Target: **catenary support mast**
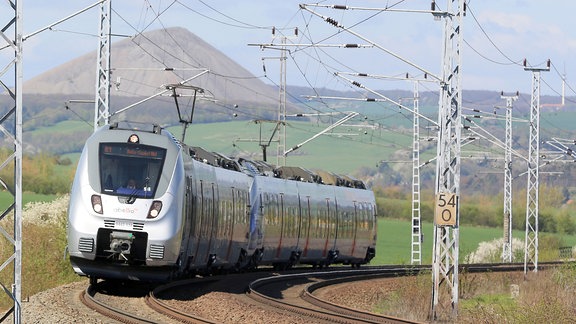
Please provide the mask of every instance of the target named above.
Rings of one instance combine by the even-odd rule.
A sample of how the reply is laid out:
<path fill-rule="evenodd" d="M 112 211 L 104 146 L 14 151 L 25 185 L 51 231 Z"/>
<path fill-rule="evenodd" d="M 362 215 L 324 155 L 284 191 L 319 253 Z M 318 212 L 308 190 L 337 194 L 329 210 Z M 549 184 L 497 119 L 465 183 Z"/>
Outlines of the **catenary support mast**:
<path fill-rule="evenodd" d="M 282 46 L 280 61 L 280 74 L 279 95 L 278 124 L 278 133 L 277 156 L 277 166 L 286 166 L 286 157 L 284 153 L 286 148 L 286 85 L 287 79 L 286 74 L 287 62 L 286 47 Z M 281 35 L 281 42 L 284 46 L 286 43 L 286 37 Z"/>
<path fill-rule="evenodd" d="M 511 96 L 502 94 L 501 98 L 506 100 L 506 107 L 505 152 L 504 175 L 504 186 L 503 231 L 503 239 L 502 262 L 512 262 L 512 183 L 512 114 L 513 102 L 518 99 L 518 94 Z"/>
<path fill-rule="evenodd" d="M 462 91 L 461 86 L 461 59 L 462 27 L 465 5 L 464 0 L 448 0 L 446 14 L 434 14 L 435 18 L 440 18 L 444 20 L 444 39 L 441 83 L 439 103 L 440 107 L 438 118 L 439 122 L 437 162 L 436 189 L 432 275 L 433 287 L 431 313 L 431 319 L 436 320 L 443 309 L 451 308 L 451 316 L 456 318 L 458 309 L 458 297 L 459 233 L 460 164 Z M 450 303 L 445 299 L 441 295 L 450 295 Z M 431 8 L 435 9 L 434 1 Z"/>
<path fill-rule="evenodd" d="M 21 297 L 22 285 L 21 281 L 22 261 L 22 108 L 22 84 L 23 80 L 22 55 L 23 30 L 22 25 L 22 1 L 16 0 L 9 0 L 1 6 L 4 18 L 6 18 L 6 22 L 0 30 L 0 39 L 4 41 L 6 46 L 0 46 L 3 51 L 12 51 L 14 56 L 8 63 L 0 68 L 0 80 L 1 92 L 7 94 L 12 103 L 8 107 L 7 111 L 0 118 L 0 134 L 3 138 L 3 142 L 7 143 L 9 148 L 15 150 L 4 160 L 0 161 L 0 170 L 7 170 L 9 174 L 13 175 L 13 179 L 0 179 L 0 183 L 4 190 L 10 193 L 13 197 L 13 201 L 4 209 L 0 211 L 0 219 L 8 219 L 13 213 L 13 230 L 0 228 L 5 245 L 5 250 L 10 244 L 10 252 L 0 266 L 0 273 L 4 274 L 1 284 L 4 290 L 14 305 L 0 317 L 1 323 L 11 314 L 14 323 L 21 323 Z M 9 278 L 14 281 L 9 283 L 3 281 Z M 13 265 L 13 271 L 8 268 Z"/>
<path fill-rule="evenodd" d="M 421 245 L 422 241 L 421 224 L 420 193 L 420 150 L 419 143 L 420 139 L 419 132 L 419 85 L 418 81 L 414 81 L 413 116 L 413 140 L 412 163 L 412 212 L 411 217 L 412 221 L 411 242 L 411 264 L 421 264 Z"/>
<path fill-rule="evenodd" d="M 108 0 L 100 3 L 100 14 L 98 40 L 99 40 L 97 55 L 96 86 L 94 124 L 94 131 L 100 126 L 109 124 L 110 112 L 110 83 L 111 31 L 111 0 Z"/>
<path fill-rule="evenodd" d="M 524 70 L 532 72 L 532 88 L 530 112 L 528 166 L 527 193 L 526 222 L 524 260 L 524 274 L 526 275 L 530 267 L 534 273 L 538 271 L 538 225 L 539 196 L 538 192 L 539 188 L 539 144 L 540 138 L 539 134 L 540 88 L 540 83 L 541 71 L 550 71 L 550 61 L 547 62 L 547 67 L 541 68 L 527 67 L 525 59 L 524 64 Z"/>

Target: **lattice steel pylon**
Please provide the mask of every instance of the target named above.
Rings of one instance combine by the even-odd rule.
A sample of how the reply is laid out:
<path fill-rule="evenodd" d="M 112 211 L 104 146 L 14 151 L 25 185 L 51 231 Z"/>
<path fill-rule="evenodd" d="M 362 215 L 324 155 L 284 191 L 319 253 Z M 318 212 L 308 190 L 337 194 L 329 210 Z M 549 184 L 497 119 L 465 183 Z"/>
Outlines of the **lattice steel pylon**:
<path fill-rule="evenodd" d="M 439 103 L 440 107 L 438 119 L 439 123 L 436 180 L 436 194 L 434 228 L 434 238 L 432 271 L 433 287 L 431 311 L 430 316 L 432 320 L 437 320 L 442 310 L 451 307 L 451 316 L 456 318 L 458 310 L 459 229 L 460 162 L 462 115 L 461 63 L 462 27 L 465 5 L 464 0 L 448 0 L 446 13 L 439 16 L 433 12 L 436 18 L 442 17 L 444 21 L 444 41 L 441 84 Z M 450 304 L 440 298 L 440 294 L 450 296 Z"/>
<path fill-rule="evenodd" d="M 421 264 L 421 247 L 422 239 L 421 226 L 420 191 L 420 150 L 419 143 L 420 139 L 419 132 L 419 85 L 418 81 L 414 81 L 413 116 L 413 141 L 412 164 L 412 212 L 411 216 L 412 222 L 411 245 L 411 264 Z"/>
<path fill-rule="evenodd" d="M 286 158 L 285 154 L 286 148 L 286 86 L 287 78 L 286 74 L 287 63 L 286 48 L 282 46 L 280 61 L 280 73 L 279 96 L 278 123 L 278 132 L 277 155 L 277 166 L 286 166 Z M 283 46 L 286 42 L 286 37 L 282 35 L 281 40 Z"/>
<path fill-rule="evenodd" d="M 100 4 L 100 10 L 99 31 L 98 38 L 99 42 L 97 54 L 96 85 L 94 124 L 94 132 L 100 126 L 109 124 L 110 114 L 110 83 L 111 33 L 111 0 L 107 0 Z"/>
<path fill-rule="evenodd" d="M 526 67 L 526 59 L 524 62 L 524 70 L 532 72 L 532 88 L 530 114 L 529 137 L 528 168 L 527 191 L 526 222 L 524 258 L 524 274 L 526 275 L 531 266 L 533 272 L 538 272 L 538 235 L 539 187 L 539 147 L 540 137 L 539 133 L 540 99 L 540 83 L 541 71 L 550 71 L 550 61 L 548 60 L 547 68 L 542 68 Z"/>
<path fill-rule="evenodd" d="M 1 226 L 6 226 L 13 214 L 13 229 L 7 229 L 0 227 L 1 238 L 0 245 L 4 251 L 10 248 L 10 253 L 6 253 L 1 256 L 6 258 L 0 267 L 4 279 L 9 277 L 13 279 L 12 283 L 0 282 L 4 291 L 13 302 L 13 306 L 0 318 L 0 322 L 6 320 L 8 316 L 12 315 L 14 323 L 21 323 L 21 287 L 22 251 L 22 107 L 22 84 L 23 80 L 22 67 L 22 44 L 23 40 L 22 15 L 22 1 L 13 1 L 9 0 L 1 6 L 3 18 L 7 18 L 7 22 L 0 30 L 1 39 L 5 41 L 4 46 L 0 46 L 1 51 L 14 51 L 14 58 L 0 69 L 0 76 L 1 94 L 7 94 L 13 100 L 13 104 L 3 111 L 0 120 L 0 135 L 4 137 L 2 142 L 10 144 L 9 148 L 15 151 L 0 163 L 0 170 L 4 171 L 9 170 L 9 174 L 13 174 L 13 179 L 0 179 L 0 183 L 15 199 L 0 213 Z M 13 268 L 8 267 L 12 264 Z"/>
<path fill-rule="evenodd" d="M 511 96 L 502 94 L 501 98 L 506 100 L 506 113 L 505 146 L 504 180 L 503 219 L 503 237 L 502 260 L 504 262 L 512 263 L 512 191 L 512 114 L 513 102 L 518 99 L 518 95 Z"/>

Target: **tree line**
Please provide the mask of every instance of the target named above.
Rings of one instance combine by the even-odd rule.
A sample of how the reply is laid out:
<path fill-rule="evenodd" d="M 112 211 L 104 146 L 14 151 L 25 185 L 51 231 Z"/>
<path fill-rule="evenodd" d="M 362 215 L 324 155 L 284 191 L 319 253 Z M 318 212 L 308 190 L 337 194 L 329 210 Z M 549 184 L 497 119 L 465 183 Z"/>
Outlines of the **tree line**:
<path fill-rule="evenodd" d="M 30 192 L 42 194 L 60 194 L 69 193 L 74 175 L 75 170 L 72 166 L 72 162 L 69 158 L 64 158 L 48 153 L 42 153 L 33 155 L 24 154 L 22 158 L 22 190 L 25 192 Z M 2 190 L 13 190 L 14 186 L 14 163 L 7 163 L 5 168 L 0 171 L 0 177 L 7 188 L 2 188 Z M 0 149 L 0 161 L 6 161 L 13 152 L 6 149 Z"/>
<path fill-rule="evenodd" d="M 576 234 L 576 204 L 567 195 L 567 190 L 556 186 L 541 184 L 539 190 L 539 231 L 552 233 L 569 234 Z M 471 225 L 491 227 L 503 227 L 504 215 L 503 197 L 501 193 L 491 194 L 475 193 L 460 196 L 460 225 Z M 412 216 L 412 202 L 411 193 L 407 193 L 401 186 L 374 187 L 377 202 L 378 216 L 383 217 L 401 219 L 410 221 Z M 513 192 L 512 209 L 512 229 L 525 231 L 526 209 L 526 190 L 518 190 Z M 420 207 L 422 222 L 433 222 L 434 216 L 434 192 L 428 189 L 421 192 Z"/>

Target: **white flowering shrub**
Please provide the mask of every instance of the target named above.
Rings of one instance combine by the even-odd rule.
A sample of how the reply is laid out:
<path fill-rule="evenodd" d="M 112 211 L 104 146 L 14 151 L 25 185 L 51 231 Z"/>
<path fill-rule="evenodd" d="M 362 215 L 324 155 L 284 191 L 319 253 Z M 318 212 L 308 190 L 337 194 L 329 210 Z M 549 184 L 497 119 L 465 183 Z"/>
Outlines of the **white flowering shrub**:
<path fill-rule="evenodd" d="M 43 224 L 46 225 L 54 225 L 63 224 L 66 222 L 68 203 L 69 205 L 69 195 L 68 194 L 59 197 L 52 201 L 48 202 L 29 202 L 23 209 L 23 214 L 22 219 L 24 223 L 33 223 L 39 225 Z"/>
<path fill-rule="evenodd" d="M 502 261 L 501 255 L 502 255 L 504 239 L 500 238 L 489 242 L 480 242 L 477 250 L 471 253 L 465 257 L 465 263 L 491 263 L 498 262 Z M 512 262 L 519 262 L 519 259 L 523 256 L 524 246 L 524 242 L 516 238 L 512 238 Z"/>

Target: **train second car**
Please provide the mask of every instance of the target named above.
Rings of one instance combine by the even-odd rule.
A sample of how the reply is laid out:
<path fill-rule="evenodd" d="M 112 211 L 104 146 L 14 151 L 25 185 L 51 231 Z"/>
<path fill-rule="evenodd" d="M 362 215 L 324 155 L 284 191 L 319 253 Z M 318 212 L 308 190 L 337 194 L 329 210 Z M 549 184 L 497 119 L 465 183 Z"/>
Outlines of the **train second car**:
<path fill-rule="evenodd" d="M 326 265 L 337 263 L 358 265 L 369 262 L 375 254 L 376 234 L 376 209 L 374 196 L 360 181 L 325 173 L 321 176 L 301 168 L 275 167 L 264 162 L 230 158 L 180 143 L 170 133 L 158 126 L 134 127 L 127 124 L 113 124 L 101 127 L 86 142 L 76 171 L 68 213 L 68 248 L 72 265 L 75 271 L 92 279 L 107 278 L 154 281 L 165 281 L 191 273 L 230 269 L 246 269 L 264 265 L 286 268 L 297 264 Z"/>

